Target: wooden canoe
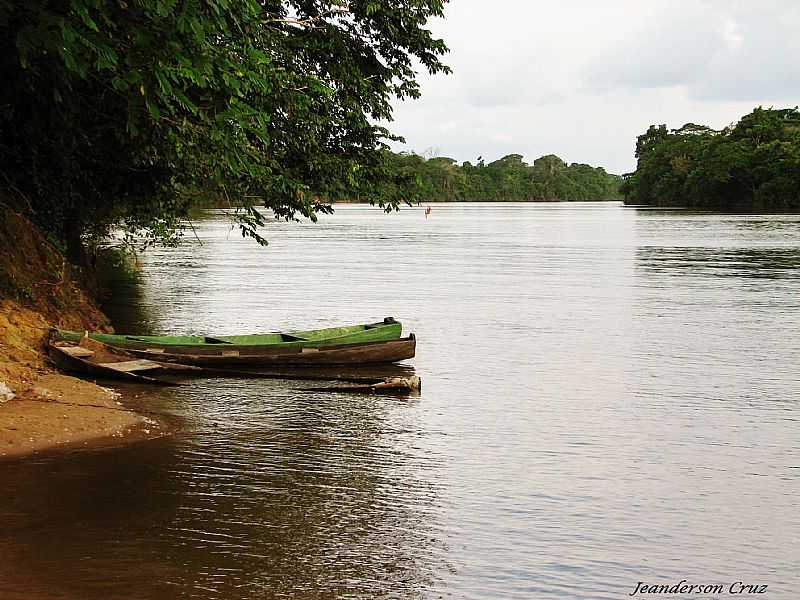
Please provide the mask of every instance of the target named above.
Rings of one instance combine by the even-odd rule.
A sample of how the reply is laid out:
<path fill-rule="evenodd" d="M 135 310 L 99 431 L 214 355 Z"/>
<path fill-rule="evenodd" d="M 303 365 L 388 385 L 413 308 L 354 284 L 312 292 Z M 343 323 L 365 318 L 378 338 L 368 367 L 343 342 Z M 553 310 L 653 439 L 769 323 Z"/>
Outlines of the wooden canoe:
<path fill-rule="evenodd" d="M 225 365 L 221 368 L 205 367 L 138 358 L 128 351 L 112 347 L 88 338 L 83 338 L 78 345 L 61 341 L 51 341 L 48 347 L 50 357 L 62 370 L 104 379 L 119 379 L 164 385 L 180 385 L 171 381 L 160 379 L 160 375 L 169 374 L 183 376 L 282 379 L 292 379 L 308 381 L 335 381 L 341 384 L 355 384 L 361 387 L 374 385 L 396 380 L 419 380 L 410 366 L 392 364 L 332 366 L 326 365 L 302 368 L 298 371 L 297 367 L 279 365 L 277 369 L 267 372 L 260 370 L 237 370 Z"/>
<path fill-rule="evenodd" d="M 88 333 L 89 338 L 117 348 L 142 350 L 162 348 L 170 352 L 179 351 L 201 351 L 205 348 L 215 352 L 220 348 L 233 351 L 259 347 L 289 350 L 296 348 L 383 341 L 399 339 L 402 333 L 402 324 L 391 317 L 387 317 L 381 322 L 313 330 L 265 333 L 248 335 L 220 336 L 199 335 L 195 336 L 168 336 L 124 335 L 97 333 Z M 55 330 L 52 338 L 56 340 L 77 343 L 84 337 L 84 333 L 62 330 Z"/>
<path fill-rule="evenodd" d="M 117 379 L 169 386 L 176 386 L 181 384 L 160 379 L 152 376 L 172 372 L 195 370 L 191 366 L 165 364 L 116 352 L 109 348 L 93 348 L 88 344 L 78 345 L 65 342 L 51 342 L 48 346 L 48 353 L 52 361 L 63 370 L 105 379 Z M 101 346 L 97 341 L 92 343 Z"/>
<path fill-rule="evenodd" d="M 160 348 L 128 349 L 128 353 L 136 357 L 164 363 L 175 363 L 205 367 L 242 367 L 247 368 L 269 366 L 315 367 L 320 366 L 359 366 L 398 362 L 415 357 L 416 339 L 412 333 L 409 337 L 394 340 L 308 347 L 279 348 L 259 346 L 242 347 L 235 349 L 224 347 L 183 348 L 179 346 L 167 349 Z"/>

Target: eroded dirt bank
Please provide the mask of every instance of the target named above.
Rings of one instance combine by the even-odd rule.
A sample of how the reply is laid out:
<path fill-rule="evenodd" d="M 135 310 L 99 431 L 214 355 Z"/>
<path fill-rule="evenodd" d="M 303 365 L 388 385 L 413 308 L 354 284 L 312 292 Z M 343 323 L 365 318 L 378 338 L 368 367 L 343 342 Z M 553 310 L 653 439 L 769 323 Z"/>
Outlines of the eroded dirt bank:
<path fill-rule="evenodd" d="M 108 321 L 92 298 L 93 281 L 67 263 L 57 248 L 45 240 L 26 218 L 0 204 L 0 459 L 96 443 L 121 442 L 127 439 L 141 439 L 163 429 L 161 424 L 125 408 L 114 392 L 101 386 L 57 373 L 48 361 L 44 344 L 51 326 L 81 330 L 110 330 Z"/>

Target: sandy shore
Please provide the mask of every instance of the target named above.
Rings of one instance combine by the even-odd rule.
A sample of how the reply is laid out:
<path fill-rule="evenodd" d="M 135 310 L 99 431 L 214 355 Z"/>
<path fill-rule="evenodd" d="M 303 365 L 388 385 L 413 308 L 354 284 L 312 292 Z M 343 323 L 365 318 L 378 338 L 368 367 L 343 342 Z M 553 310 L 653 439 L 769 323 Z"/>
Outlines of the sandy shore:
<path fill-rule="evenodd" d="M 92 291 L 99 289 L 93 275 L 70 265 L 59 251 L 23 216 L 9 209 L 1 209 L 0 214 L 0 459 L 23 456 L 52 450 L 131 441 L 161 435 L 165 427 L 127 409 L 118 403 L 116 394 L 97 385 L 55 373 L 45 351 L 45 342 L 51 325 L 74 330 L 109 331 L 108 318 L 99 310 Z M 8 400 L 9 389 L 14 398 Z"/>
<path fill-rule="evenodd" d="M 0 460 L 56 450 L 80 447 L 124 443 L 150 437 L 159 437 L 165 429 L 164 425 L 127 409 L 118 402 L 117 394 L 106 388 L 71 377 L 54 373 L 42 347 L 49 325 L 41 313 L 7 300 L 0 302 Z M 14 393 L 12 399 L 5 401 L 9 390 Z"/>
<path fill-rule="evenodd" d="M 164 424 L 127 409 L 119 403 L 117 393 L 89 382 L 58 374 L 48 374 L 40 377 L 28 388 L 18 392 L 13 399 L 0 404 L 0 459 L 15 458 L 45 452 L 91 446 L 114 445 L 163 435 L 167 432 Z"/>

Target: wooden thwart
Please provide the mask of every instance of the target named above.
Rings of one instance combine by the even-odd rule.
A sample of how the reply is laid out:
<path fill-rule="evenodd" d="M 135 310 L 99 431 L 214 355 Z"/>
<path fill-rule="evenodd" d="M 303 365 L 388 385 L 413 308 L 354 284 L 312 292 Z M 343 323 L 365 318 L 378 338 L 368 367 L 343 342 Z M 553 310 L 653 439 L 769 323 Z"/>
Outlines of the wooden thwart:
<path fill-rule="evenodd" d="M 147 371 L 164 368 L 162 366 L 152 361 L 144 359 L 138 359 L 140 360 L 135 360 L 116 362 L 97 363 L 99 366 L 108 368 L 122 372 L 128 372 Z"/>
<path fill-rule="evenodd" d="M 94 354 L 94 351 L 90 349 L 78 346 L 65 346 L 60 349 L 71 356 L 83 358 L 95 355 Z"/>

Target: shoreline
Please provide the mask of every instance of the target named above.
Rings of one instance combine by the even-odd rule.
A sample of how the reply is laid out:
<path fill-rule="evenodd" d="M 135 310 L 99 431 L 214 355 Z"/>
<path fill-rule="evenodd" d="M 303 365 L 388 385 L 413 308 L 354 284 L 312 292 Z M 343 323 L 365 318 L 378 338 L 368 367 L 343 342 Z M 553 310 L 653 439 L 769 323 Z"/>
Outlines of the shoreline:
<path fill-rule="evenodd" d="M 571 204 L 590 203 L 624 202 L 624 198 L 584 200 L 542 199 L 518 199 L 481 199 L 483 200 L 471 199 L 437 200 L 422 200 L 412 203 L 411 207 L 421 206 L 429 204 L 518 204 L 525 203 L 536 204 L 573 203 Z M 367 200 L 344 200 L 338 199 L 330 203 L 334 206 L 338 204 L 353 204 L 379 206 L 376 204 L 372 204 Z M 408 208 L 408 205 L 402 204 L 400 208 Z"/>
<path fill-rule="evenodd" d="M 135 412 L 123 405 L 124 398 L 117 392 L 84 380 L 58 373 L 50 364 L 43 346 L 51 322 L 57 320 L 37 310 L 10 299 L 1 299 L 0 304 L 0 461 L 23 459 L 48 453 L 122 445 L 169 434 L 169 429 L 165 422 Z M 88 315 L 100 318 L 88 304 L 72 305 L 68 317 L 73 325 L 84 325 L 78 318 Z M 88 318 L 85 326 L 92 326 Z"/>
<path fill-rule="evenodd" d="M 69 265 L 60 250 L 47 240 L 27 218 L 12 210 L 0 210 L 0 460 L 21 459 L 46 453 L 123 444 L 165 435 L 168 431 L 166 424 L 130 410 L 117 400 L 123 399 L 118 393 L 90 382 L 57 373 L 50 363 L 45 346 L 51 326 L 80 330 L 110 330 L 110 323 L 97 304 L 96 293 L 101 289 L 95 274 Z"/>
<path fill-rule="evenodd" d="M 170 433 L 165 422 L 136 412 L 128 408 L 121 402 L 119 393 L 92 383 L 61 374 L 49 373 L 36 379 L 30 387 L 15 393 L 15 397 L 0 405 L 0 461 L 23 459 L 44 454 L 61 453 L 78 449 L 92 449 L 126 445 L 140 441 L 162 437 Z"/>

